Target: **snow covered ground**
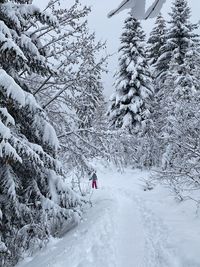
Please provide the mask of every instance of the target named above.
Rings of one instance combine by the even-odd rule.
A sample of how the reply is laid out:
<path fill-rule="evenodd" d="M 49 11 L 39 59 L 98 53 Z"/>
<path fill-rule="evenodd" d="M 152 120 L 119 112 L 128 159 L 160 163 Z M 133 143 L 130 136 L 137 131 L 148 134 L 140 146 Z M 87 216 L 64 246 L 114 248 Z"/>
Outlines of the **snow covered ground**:
<path fill-rule="evenodd" d="M 195 212 L 195 208 L 192 202 L 177 203 L 170 194 L 169 190 L 158 185 L 154 190 L 148 191 L 143 190 L 141 179 L 147 177 L 149 173 L 136 170 L 128 170 L 123 175 L 111 169 L 99 168 L 98 172 L 99 180 L 99 189 L 93 192 L 92 199 L 93 203 L 93 207 L 86 210 L 83 221 L 74 229 L 61 239 L 55 239 L 51 240 L 47 247 L 34 256 L 17 265 L 17 267 L 200 267 L 200 219 Z"/>

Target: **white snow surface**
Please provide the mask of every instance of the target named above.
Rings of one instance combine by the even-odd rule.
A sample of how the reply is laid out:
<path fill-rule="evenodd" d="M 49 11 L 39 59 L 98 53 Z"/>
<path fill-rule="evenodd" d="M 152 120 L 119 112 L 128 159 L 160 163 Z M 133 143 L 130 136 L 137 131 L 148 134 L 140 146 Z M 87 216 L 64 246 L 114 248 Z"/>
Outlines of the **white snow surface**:
<path fill-rule="evenodd" d="M 178 203 L 170 193 L 169 189 L 159 186 L 150 191 L 144 191 L 142 179 L 148 177 L 149 173 L 136 170 L 128 170 L 122 175 L 115 170 L 98 167 L 99 189 L 92 191 L 91 199 L 94 205 L 86 209 L 82 222 L 75 228 L 69 232 L 61 239 L 52 239 L 44 249 L 32 257 L 28 258 L 15 267 L 200 267 L 199 249 L 200 245 L 200 235 L 199 218 L 195 211 L 195 206 L 193 202 L 188 202 Z"/>

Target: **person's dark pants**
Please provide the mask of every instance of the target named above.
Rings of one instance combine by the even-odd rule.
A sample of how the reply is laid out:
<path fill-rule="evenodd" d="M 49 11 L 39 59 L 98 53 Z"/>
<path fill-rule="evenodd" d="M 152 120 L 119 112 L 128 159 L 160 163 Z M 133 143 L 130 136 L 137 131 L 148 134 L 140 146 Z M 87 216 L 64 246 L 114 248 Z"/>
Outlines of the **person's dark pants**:
<path fill-rule="evenodd" d="M 98 181 L 94 180 L 92 182 L 92 188 L 98 189 L 97 188 L 97 182 Z"/>

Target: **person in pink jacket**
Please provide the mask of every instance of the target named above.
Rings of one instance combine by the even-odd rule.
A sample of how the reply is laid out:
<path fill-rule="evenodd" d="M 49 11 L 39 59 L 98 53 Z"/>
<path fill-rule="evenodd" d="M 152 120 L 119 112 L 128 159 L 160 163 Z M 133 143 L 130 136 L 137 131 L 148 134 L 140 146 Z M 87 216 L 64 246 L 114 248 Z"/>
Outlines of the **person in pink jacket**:
<path fill-rule="evenodd" d="M 97 182 L 98 178 L 97 177 L 96 170 L 93 170 L 91 174 L 91 177 L 92 178 L 88 179 L 92 181 L 92 187 L 93 189 L 97 189 L 98 187 L 97 186 Z"/>

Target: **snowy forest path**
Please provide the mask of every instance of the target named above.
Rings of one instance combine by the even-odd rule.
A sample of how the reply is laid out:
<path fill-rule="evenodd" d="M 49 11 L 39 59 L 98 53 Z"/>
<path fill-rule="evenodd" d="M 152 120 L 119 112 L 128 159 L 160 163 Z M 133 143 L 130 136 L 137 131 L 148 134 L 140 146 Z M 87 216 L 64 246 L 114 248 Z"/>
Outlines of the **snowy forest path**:
<path fill-rule="evenodd" d="M 143 260 L 141 256 L 145 254 L 144 248 L 145 246 L 145 237 L 141 221 L 139 212 L 135 204 L 132 199 L 125 194 L 120 190 L 116 190 L 115 194 L 116 200 L 114 200 L 118 202 L 118 209 L 115 215 L 115 220 L 116 234 L 115 236 L 116 240 L 115 244 L 116 244 L 115 250 L 116 256 L 117 267 L 133 267 L 133 261 L 135 266 L 143 266 Z"/>
<path fill-rule="evenodd" d="M 50 241 L 46 248 L 39 252 L 33 258 L 28 258 L 16 267 L 195 267 L 200 266 L 198 261 L 191 261 L 191 259 L 186 259 L 187 255 L 176 250 L 178 246 L 177 237 L 173 240 L 173 233 L 168 222 L 161 212 L 167 212 L 165 197 L 164 193 L 158 196 L 156 192 L 144 192 L 141 181 L 141 179 L 146 178 L 149 174 L 145 172 L 131 170 L 124 174 L 122 174 L 105 169 L 98 172 L 99 184 L 99 189 L 94 191 L 92 197 L 93 206 L 86 209 L 82 221 L 77 227 L 69 232 L 61 239 L 54 239 Z M 177 218 L 175 222 L 179 222 L 180 218 Z M 156 207 L 160 208 L 156 212 Z"/>
<path fill-rule="evenodd" d="M 127 182 L 122 184 L 113 184 L 114 186 L 109 189 L 115 197 L 115 202 L 117 202 L 118 210 L 115 214 L 116 240 L 116 245 L 115 249 L 117 262 L 116 267 L 183 267 L 179 261 L 173 248 L 172 242 L 169 238 L 169 230 L 161 218 L 154 214 L 148 202 L 136 193 L 138 188 L 133 182 L 131 187 L 127 186 Z"/>
<path fill-rule="evenodd" d="M 181 267 L 179 261 L 176 257 L 176 254 L 173 248 L 172 242 L 169 238 L 169 230 L 161 218 L 154 213 L 146 200 L 137 195 L 133 194 L 132 190 L 124 190 L 124 194 L 130 198 L 132 202 L 132 208 L 135 206 L 134 214 L 140 222 L 140 228 L 135 228 L 135 223 L 131 230 L 137 234 L 137 238 L 133 241 L 137 247 L 142 241 L 142 249 L 140 249 L 140 253 L 136 254 L 139 260 L 137 265 L 133 265 L 131 263 L 127 266 L 148 267 Z M 134 259 L 134 264 L 135 264 L 135 257 Z M 133 250 L 132 253 L 133 256 Z"/>

